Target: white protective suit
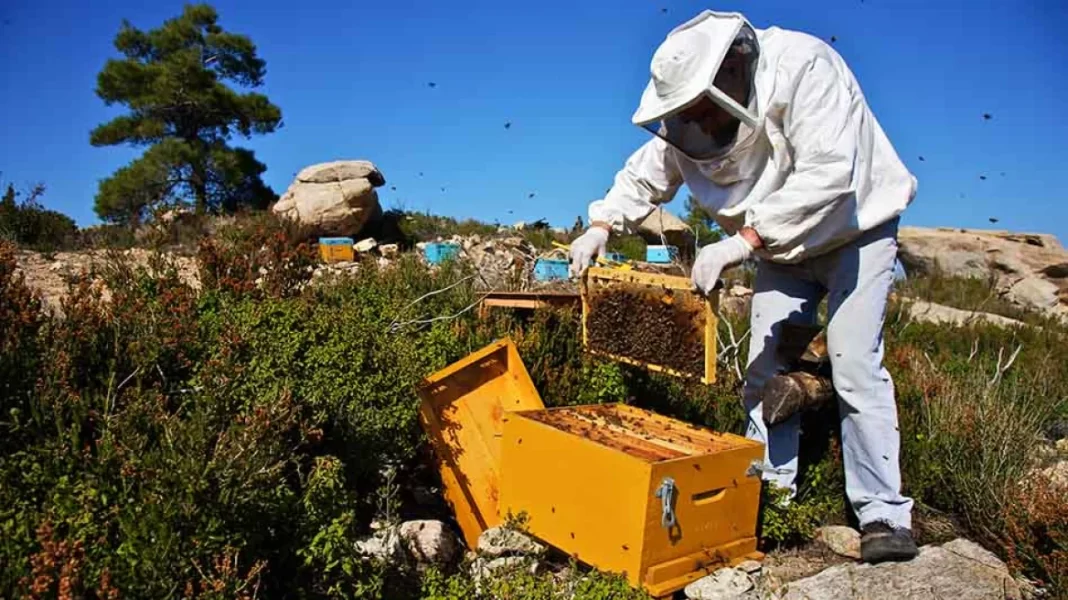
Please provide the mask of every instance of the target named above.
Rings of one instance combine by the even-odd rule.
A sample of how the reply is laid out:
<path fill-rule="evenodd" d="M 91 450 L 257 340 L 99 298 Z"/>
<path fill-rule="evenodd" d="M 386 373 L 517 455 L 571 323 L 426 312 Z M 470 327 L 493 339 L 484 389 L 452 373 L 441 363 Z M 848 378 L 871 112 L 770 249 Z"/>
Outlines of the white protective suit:
<path fill-rule="evenodd" d="M 632 121 L 658 134 L 629 158 L 605 198 L 590 204 L 589 220 L 609 224 L 614 231 L 628 231 L 659 204 L 670 200 L 684 182 L 728 234 L 750 225 L 763 240 L 752 306 L 750 351 L 744 395 L 749 421 L 747 436 L 766 443 L 767 478 L 796 491 L 799 415 L 768 429 L 763 420 L 760 393 L 767 379 L 786 368 L 775 351 L 782 322 L 814 322 L 821 297 L 829 298 L 828 347 L 839 404 L 846 491 L 862 527 L 877 521 L 910 528 L 912 501 L 901 494 L 898 425 L 893 384 L 883 365 L 882 327 L 887 297 L 893 283 L 898 216 L 915 197 L 916 181 L 903 165 L 870 110 L 855 78 L 839 55 L 823 41 L 805 34 L 777 29 L 755 30 L 739 14 L 706 12 L 671 32 L 653 58 L 652 78 Z M 736 139 L 710 160 L 692 157 L 718 144 L 687 144 L 683 138 L 697 132 L 675 117 L 701 97 L 707 97 L 741 121 Z M 711 83 L 739 31 L 755 37 L 758 50 L 747 107 L 739 106 Z M 680 122 L 674 132 L 678 147 L 664 140 Z"/>
<path fill-rule="evenodd" d="M 774 28 L 755 30 L 760 51 L 749 109 L 755 123 L 741 125 L 735 146 L 715 160 L 694 160 L 659 137 L 654 137 L 630 157 L 605 198 L 590 205 L 589 221 L 609 223 L 615 231 L 630 230 L 659 204 L 670 201 L 684 182 L 701 204 L 711 210 L 720 226 L 732 235 L 745 224 L 755 229 L 765 243 L 757 256 L 789 264 L 824 253 L 899 215 L 915 196 L 916 181 L 902 163 L 866 103 L 857 81 L 839 55 L 827 43 L 806 34 Z M 710 27 L 712 33 L 722 33 L 724 23 L 748 27 L 742 14 L 706 12 L 671 32 L 670 37 L 692 28 Z M 657 101 L 655 72 L 633 121 L 641 126 L 662 116 L 663 102 Z M 716 70 L 734 36 L 716 38 L 707 50 Z M 703 79 L 697 91 L 717 92 L 708 77 Z"/>

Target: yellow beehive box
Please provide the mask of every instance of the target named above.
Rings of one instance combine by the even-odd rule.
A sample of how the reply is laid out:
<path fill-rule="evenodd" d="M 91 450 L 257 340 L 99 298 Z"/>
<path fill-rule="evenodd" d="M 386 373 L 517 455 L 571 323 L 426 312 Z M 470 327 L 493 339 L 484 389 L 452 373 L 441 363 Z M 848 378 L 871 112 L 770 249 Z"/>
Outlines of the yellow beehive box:
<path fill-rule="evenodd" d="M 353 261 L 355 257 L 352 238 L 346 237 L 332 237 L 328 238 L 319 238 L 319 248 L 320 258 L 325 262 L 329 263 L 334 262 Z"/>
<path fill-rule="evenodd" d="M 717 350 L 716 340 L 718 296 L 714 294 L 706 298 L 694 292 L 689 278 L 662 274 L 597 267 L 591 267 L 587 271 L 582 290 L 583 325 L 583 345 L 588 352 L 622 362 L 679 377 L 698 378 L 705 383 L 715 383 Z"/>
<path fill-rule="evenodd" d="M 545 408 L 513 343 L 507 339 L 495 343 L 428 377 L 420 387 L 420 421 L 434 452 L 444 489 L 444 496 L 454 513 L 468 547 L 476 548 L 479 535 L 486 529 L 500 523 L 498 508 L 502 419 L 505 411 Z"/>
<path fill-rule="evenodd" d="M 504 418 L 501 457 L 500 513 L 527 514 L 530 533 L 580 560 L 604 570 L 625 574 L 631 585 L 643 587 L 655 596 L 664 596 L 717 569 L 750 558 L 758 558 L 756 532 L 760 490 L 760 477 L 749 468 L 763 458 L 763 445 L 740 436 L 718 433 L 625 405 L 594 405 L 507 413 Z"/>

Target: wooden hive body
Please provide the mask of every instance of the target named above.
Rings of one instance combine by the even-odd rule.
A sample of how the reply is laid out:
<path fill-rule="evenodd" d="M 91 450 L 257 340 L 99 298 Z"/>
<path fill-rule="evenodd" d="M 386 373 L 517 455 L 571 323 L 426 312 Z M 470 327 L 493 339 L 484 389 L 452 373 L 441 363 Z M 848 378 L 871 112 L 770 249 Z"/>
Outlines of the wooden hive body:
<path fill-rule="evenodd" d="M 608 571 L 624 573 L 632 585 L 644 587 L 655 596 L 664 596 L 719 568 L 759 555 L 756 551 L 756 528 L 760 489 L 760 477 L 747 474 L 752 463 L 763 458 L 763 445 L 738 436 L 718 433 L 625 405 L 595 405 L 509 413 L 503 418 L 500 513 L 527 514 L 530 533 L 582 561 Z M 665 528 L 662 499 L 656 494 L 668 479 L 674 483 L 670 501 L 677 523 Z"/>

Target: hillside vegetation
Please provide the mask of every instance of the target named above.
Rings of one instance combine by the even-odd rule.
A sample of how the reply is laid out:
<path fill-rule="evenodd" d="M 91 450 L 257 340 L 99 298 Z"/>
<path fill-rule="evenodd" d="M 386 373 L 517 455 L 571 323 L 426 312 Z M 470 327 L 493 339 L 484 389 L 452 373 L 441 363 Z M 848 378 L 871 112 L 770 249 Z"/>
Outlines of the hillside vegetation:
<path fill-rule="evenodd" d="M 463 573 L 418 572 L 361 558 L 351 541 L 368 532 L 372 519 L 402 519 L 422 512 L 412 490 L 436 486 L 426 462 L 414 388 L 424 376 L 501 337 L 511 336 L 547 405 L 624 401 L 724 431 L 742 432 L 739 383 L 731 374 L 712 387 L 686 383 L 590 358 L 581 352 L 577 314 L 545 311 L 527 317 L 496 311 L 483 320 L 470 307 L 479 299 L 465 264 L 429 269 L 412 253 L 382 268 L 370 260 L 350 274 L 309 282 L 315 251 L 293 231 L 267 216 L 228 224 L 196 247 L 200 289 L 185 284 L 164 254 L 145 267 L 114 261 L 100 272 L 108 293 L 89 277 L 73 279 L 59 317 L 46 312 L 15 270 L 14 245 L 0 245 L 0 597 L 318 597 L 385 598 L 549 598 L 552 583 L 536 574 L 475 585 Z M 962 534 L 976 539 L 1058 594 L 1068 593 L 1068 492 L 1040 470 L 1057 458 L 1049 440 L 1062 436 L 1068 409 L 1068 330 L 1054 322 L 1013 330 L 978 325 L 961 329 L 912 322 L 894 305 L 886 324 L 887 362 L 898 388 L 905 490 L 918 500 L 917 533 L 926 542 Z M 798 503 L 763 512 L 764 543 L 768 549 L 803 544 L 821 523 L 848 522 L 833 414 L 811 415 L 805 426 L 804 478 Z M 617 578 L 595 574 L 575 586 L 576 598 L 617 598 L 632 594 Z M 949 281 L 909 284 L 934 290 L 974 284 Z M 736 330 L 745 330 L 745 315 L 731 317 Z"/>

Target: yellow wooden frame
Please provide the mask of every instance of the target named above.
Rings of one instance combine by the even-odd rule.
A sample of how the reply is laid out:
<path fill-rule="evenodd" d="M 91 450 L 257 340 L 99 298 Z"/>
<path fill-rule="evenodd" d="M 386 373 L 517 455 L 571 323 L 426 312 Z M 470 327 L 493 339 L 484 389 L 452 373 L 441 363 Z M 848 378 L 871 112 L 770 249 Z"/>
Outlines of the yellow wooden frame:
<path fill-rule="evenodd" d="M 420 398 L 419 419 L 435 455 L 446 501 L 452 509 L 469 548 L 475 548 L 482 532 L 499 524 L 498 501 L 500 474 L 500 433 L 504 416 L 510 411 L 544 409 L 544 405 L 534 386 L 513 342 L 504 338 L 425 378 L 417 390 Z"/>
<path fill-rule="evenodd" d="M 673 376 L 692 379 L 696 375 L 675 370 L 663 365 L 642 361 L 589 348 L 588 342 L 587 319 L 590 308 L 589 295 L 590 282 L 607 285 L 617 282 L 666 289 L 690 292 L 704 303 L 705 328 L 704 333 L 705 359 L 705 368 L 700 380 L 706 384 L 715 383 L 717 374 L 717 359 L 718 295 L 714 294 L 702 298 L 693 290 L 690 278 L 660 274 L 596 267 L 590 267 L 582 281 L 581 289 L 582 305 L 582 344 L 588 353 Z"/>

